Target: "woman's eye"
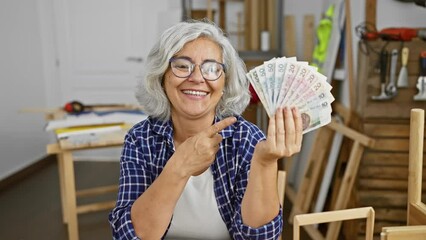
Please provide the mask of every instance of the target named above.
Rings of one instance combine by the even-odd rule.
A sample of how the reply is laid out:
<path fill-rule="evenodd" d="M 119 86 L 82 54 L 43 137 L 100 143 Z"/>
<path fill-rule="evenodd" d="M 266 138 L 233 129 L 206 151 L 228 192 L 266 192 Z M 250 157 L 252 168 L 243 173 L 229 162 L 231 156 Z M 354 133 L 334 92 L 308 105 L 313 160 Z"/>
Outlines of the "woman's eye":
<path fill-rule="evenodd" d="M 187 65 L 175 65 L 175 68 L 183 70 L 189 69 L 189 66 Z"/>

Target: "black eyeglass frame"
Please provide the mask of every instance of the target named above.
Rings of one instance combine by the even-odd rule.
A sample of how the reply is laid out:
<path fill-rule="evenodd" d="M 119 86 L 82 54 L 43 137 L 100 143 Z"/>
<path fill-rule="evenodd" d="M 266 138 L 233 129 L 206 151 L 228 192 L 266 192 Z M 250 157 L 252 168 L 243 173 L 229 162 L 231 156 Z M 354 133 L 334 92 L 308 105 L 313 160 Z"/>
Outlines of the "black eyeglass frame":
<path fill-rule="evenodd" d="M 222 69 L 223 73 L 226 73 L 226 68 L 225 64 L 212 60 L 207 60 L 201 63 L 202 64 L 196 64 L 192 62 L 189 58 L 185 57 L 173 57 L 169 59 L 169 62 L 171 69 L 172 67 L 172 72 L 176 77 L 181 78 L 186 78 L 192 75 L 196 66 L 198 65 L 198 66 L 200 70 L 202 78 L 208 81 L 215 81 L 221 77 L 222 75 L 222 73 L 220 73 L 218 77 L 215 79 L 206 79 L 203 74 L 203 72 L 201 69 L 201 65 L 202 65 L 207 62 L 211 62 L 216 63 L 222 66 Z M 176 73 L 174 73 L 173 68 L 171 65 L 171 63 L 179 59 L 188 60 L 191 64 L 191 69 L 190 73 L 186 76 L 182 77 L 176 75 Z"/>

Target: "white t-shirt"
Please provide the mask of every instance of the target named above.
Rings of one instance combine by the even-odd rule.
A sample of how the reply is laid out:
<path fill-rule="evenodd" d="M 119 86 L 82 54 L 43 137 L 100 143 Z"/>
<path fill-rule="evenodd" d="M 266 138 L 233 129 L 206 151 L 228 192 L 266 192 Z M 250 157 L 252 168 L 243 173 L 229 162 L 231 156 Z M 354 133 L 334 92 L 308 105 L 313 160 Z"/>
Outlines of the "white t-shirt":
<path fill-rule="evenodd" d="M 205 172 L 198 176 L 190 177 L 175 208 L 172 221 L 166 237 L 166 239 L 213 239 L 218 240 L 231 239 L 226 226 L 220 215 L 214 192 L 212 172 L 209 167 Z"/>

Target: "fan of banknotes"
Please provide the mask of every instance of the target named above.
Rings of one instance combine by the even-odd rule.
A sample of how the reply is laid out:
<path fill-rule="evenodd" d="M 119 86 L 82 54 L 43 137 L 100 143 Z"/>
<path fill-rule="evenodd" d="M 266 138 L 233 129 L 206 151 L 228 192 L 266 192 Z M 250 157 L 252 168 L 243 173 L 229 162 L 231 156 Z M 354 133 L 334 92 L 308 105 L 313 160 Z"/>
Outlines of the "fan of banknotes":
<path fill-rule="evenodd" d="M 269 117 L 273 116 L 277 108 L 286 106 L 291 107 L 297 107 L 302 116 L 303 128 L 303 133 L 306 133 L 328 124 L 331 120 L 331 111 L 332 113 L 331 103 L 335 100 L 331 92 L 332 87 L 327 81 L 326 77 L 317 71 L 317 68 L 311 66 L 306 62 L 297 61 L 296 57 L 282 58 L 274 58 L 261 65 L 256 67 L 248 72 L 247 76 L 263 105 Z"/>

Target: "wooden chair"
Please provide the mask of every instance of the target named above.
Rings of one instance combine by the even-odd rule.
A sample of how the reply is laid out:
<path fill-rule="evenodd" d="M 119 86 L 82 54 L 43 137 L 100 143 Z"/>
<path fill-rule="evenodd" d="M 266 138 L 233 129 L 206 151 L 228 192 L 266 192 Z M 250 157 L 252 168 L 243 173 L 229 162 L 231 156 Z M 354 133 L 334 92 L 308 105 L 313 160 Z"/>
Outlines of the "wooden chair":
<path fill-rule="evenodd" d="M 381 240 L 426 240 L 426 204 L 423 203 L 421 198 L 422 192 L 422 182 L 424 135 L 424 121 L 425 117 L 423 109 L 412 109 L 410 119 L 410 129 L 409 162 L 408 184 L 407 215 L 407 225 L 412 225 L 410 226 L 382 227 Z"/>
<path fill-rule="evenodd" d="M 295 215 L 293 221 L 293 240 L 300 240 L 300 226 L 312 225 L 315 224 L 328 223 L 340 221 L 366 218 L 366 240 L 373 240 L 374 226 L 375 213 L 373 207 L 364 207 L 360 208 L 357 208 L 331 211 L 315 213 L 311 213 Z M 326 239 L 322 236 L 313 236 L 317 239 Z"/>

